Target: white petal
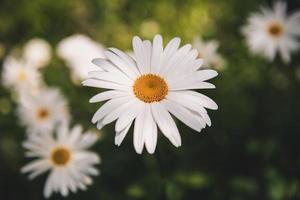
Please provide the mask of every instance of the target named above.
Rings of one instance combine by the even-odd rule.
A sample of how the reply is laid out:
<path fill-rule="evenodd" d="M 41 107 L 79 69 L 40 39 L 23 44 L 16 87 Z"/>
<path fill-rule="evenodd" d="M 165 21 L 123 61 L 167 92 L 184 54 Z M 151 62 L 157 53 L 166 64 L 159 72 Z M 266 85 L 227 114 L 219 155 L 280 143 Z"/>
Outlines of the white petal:
<path fill-rule="evenodd" d="M 150 41 L 149 40 L 145 40 L 144 42 L 143 40 L 143 57 L 146 69 L 145 73 L 146 71 L 146 73 L 150 73 L 151 69 L 150 71 L 151 67 L 150 68 L 151 64 L 151 60 L 152 50 L 152 45 Z"/>
<path fill-rule="evenodd" d="M 135 36 L 134 36 L 132 41 L 134 56 L 135 56 L 138 68 L 141 74 L 143 74 L 147 73 L 147 69 L 148 67 L 144 59 L 143 50 L 143 43 L 141 39 L 139 37 Z"/>
<path fill-rule="evenodd" d="M 152 115 L 150 104 L 145 107 L 146 108 L 145 113 L 145 117 L 143 127 L 143 134 L 146 148 L 148 152 L 148 153 L 153 154 L 155 151 L 156 146 L 157 142 L 157 127 Z"/>
<path fill-rule="evenodd" d="M 181 93 L 177 92 L 169 92 L 167 98 L 189 109 L 198 113 L 207 113 L 207 112 L 203 106 L 192 96 L 190 96 L 182 95 Z"/>
<path fill-rule="evenodd" d="M 134 80 L 135 79 L 137 75 L 133 69 L 135 69 L 131 67 L 133 66 L 128 66 L 127 62 L 122 59 L 122 58 L 115 54 L 110 51 L 104 51 L 105 55 L 114 65 L 118 67 L 118 69 L 125 73 L 127 76 Z"/>
<path fill-rule="evenodd" d="M 94 115 L 92 119 L 92 122 L 95 123 L 100 120 L 104 117 L 109 113 L 121 105 L 131 100 L 133 98 L 129 97 L 122 97 L 118 98 L 112 99 L 108 101 L 103 105 L 97 111 Z"/>
<path fill-rule="evenodd" d="M 187 69 L 188 72 L 193 72 L 197 70 L 203 66 L 204 60 L 202 59 L 197 59 L 193 61 L 190 65 L 190 69 Z"/>
<path fill-rule="evenodd" d="M 46 167 L 46 164 L 45 166 L 38 169 L 29 175 L 29 178 L 30 180 L 33 179 L 38 176 L 47 171 L 51 169 L 51 167 L 49 163 Z"/>
<path fill-rule="evenodd" d="M 95 59 L 93 59 L 92 62 L 93 63 L 98 66 L 102 69 L 107 72 L 112 72 L 110 73 L 115 74 L 119 76 L 123 76 L 127 77 L 126 74 L 119 70 L 117 66 L 116 66 L 108 60 L 99 58 Z"/>
<path fill-rule="evenodd" d="M 89 78 L 91 78 L 105 81 L 112 82 L 122 85 L 131 86 L 133 85 L 133 80 L 132 80 L 127 77 L 122 75 L 122 76 L 115 74 L 107 72 L 101 71 L 90 71 L 88 74 Z"/>
<path fill-rule="evenodd" d="M 168 61 L 169 62 L 164 63 L 164 65 L 160 71 L 160 74 L 165 75 L 163 74 L 168 74 L 169 70 L 174 70 L 174 68 L 173 67 L 185 57 L 188 53 L 191 48 L 191 45 L 189 44 L 187 44 L 183 46 L 174 54 L 173 55 Z"/>
<path fill-rule="evenodd" d="M 188 80 L 191 82 L 200 82 L 208 80 L 217 76 L 219 74 L 214 70 L 206 69 L 208 70 L 202 70 L 194 72 L 184 75 L 180 77 L 177 75 L 172 78 L 168 83 L 169 84 L 173 86 L 171 87 L 180 87 L 180 85 L 184 85 L 187 81 Z"/>
<path fill-rule="evenodd" d="M 201 113 L 201 115 L 203 119 L 208 126 L 211 126 L 211 121 L 209 115 L 205 113 Z"/>
<path fill-rule="evenodd" d="M 130 68 L 135 74 L 136 76 L 140 75 L 140 73 L 138 69 L 135 61 L 128 55 L 122 51 L 118 49 L 114 48 L 109 48 L 109 50 L 111 50 L 113 52 L 125 61 Z"/>
<path fill-rule="evenodd" d="M 163 53 L 164 55 L 164 59 L 169 59 L 177 50 L 180 44 L 180 38 L 176 37 L 171 40 L 170 41 L 166 46 Z"/>
<path fill-rule="evenodd" d="M 115 145 L 120 146 L 125 137 L 129 130 L 131 125 L 132 125 L 132 120 L 124 129 L 119 132 L 116 132 L 115 139 Z"/>
<path fill-rule="evenodd" d="M 94 79 L 88 79 L 82 82 L 83 86 L 86 86 L 99 88 L 112 89 L 126 91 L 131 91 L 131 87 L 122 85 L 116 83 L 105 81 L 98 80 Z"/>
<path fill-rule="evenodd" d="M 182 101 L 190 100 L 190 101 L 199 103 L 201 105 L 204 107 L 215 110 L 219 109 L 218 108 L 218 106 L 213 100 L 206 96 L 200 93 L 193 91 L 177 91 L 174 93 L 178 99 L 182 99 Z M 173 92 L 172 93 L 173 95 Z"/>
<path fill-rule="evenodd" d="M 181 105 L 176 103 L 171 100 L 167 100 L 167 99 L 162 102 L 162 103 L 167 109 L 170 113 L 171 113 L 181 121 L 191 128 L 199 132 L 203 128 L 200 123 L 196 120 L 195 115 L 187 109 L 182 106 Z"/>
<path fill-rule="evenodd" d="M 122 131 L 128 124 L 134 120 L 139 113 L 143 111 L 145 105 L 146 104 L 139 101 L 136 101 L 136 103 L 134 107 L 132 107 L 126 111 L 122 113 L 116 123 L 115 127 L 115 131 L 118 132 Z"/>
<path fill-rule="evenodd" d="M 51 195 L 54 189 L 54 179 L 56 176 L 56 172 L 55 170 L 51 172 L 46 181 L 44 188 L 44 196 L 45 198 L 49 198 Z"/>
<path fill-rule="evenodd" d="M 151 73 L 156 74 L 160 71 L 160 67 L 162 60 L 163 48 L 162 39 L 161 35 L 155 35 L 154 39 L 153 40 L 152 52 L 151 59 Z"/>
<path fill-rule="evenodd" d="M 97 129 L 101 130 L 105 125 L 102 121 L 103 120 L 99 120 L 96 125 Z"/>
<path fill-rule="evenodd" d="M 136 117 L 134 127 L 134 132 L 133 139 L 134 147 L 137 153 L 140 154 L 142 153 L 144 145 L 143 127 L 143 125 L 145 118 L 145 109 Z M 146 109 L 146 106 L 145 107 Z"/>
<path fill-rule="evenodd" d="M 105 66 L 103 69 L 102 65 L 103 66 L 107 63 L 109 63 L 109 61 L 105 59 L 101 58 L 93 58 L 91 62 L 98 67 L 100 71 L 105 71 L 104 68 L 106 68 Z"/>
<path fill-rule="evenodd" d="M 51 165 L 50 164 L 47 160 L 43 159 L 36 160 L 31 162 L 23 167 L 22 166 L 21 172 L 23 173 L 27 173 L 29 172 L 38 170 L 47 168 Z"/>
<path fill-rule="evenodd" d="M 67 173 L 68 174 L 64 177 L 66 180 L 65 179 L 67 187 L 73 192 L 76 192 L 77 188 L 76 190 L 76 185 L 75 181 L 74 181 L 72 176 L 69 170 L 66 171 Z"/>
<path fill-rule="evenodd" d="M 196 111 L 190 111 L 195 114 L 195 116 L 196 120 L 200 123 L 203 128 L 207 127 L 206 126 L 206 122 L 202 116 L 203 115 L 207 115 L 207 114 L 195 112 Z"/>
<path fill-rule="evenodd" d="M 98 134 L 94 132 L 88 132 L 84 134 L 81 138 L 80 142 L 77 147 L 79 149 L 86 149 L 90 147 L 94 144 L 96 143 L 99 138 L 99 134 Z"/>
<path fill-rule="evenodd" d="M 64 141 L 66 141 L 69 136 L 69 131 L 67 126 L 68 125 L 64 123 L 62 124 L 58 127 L 57 136 L 57 138 L 59 143 L 64 143 Z M 57 142 L 53 142 L 54 144 Z"/>
<path fill-rule="evenodd" d="M 207 82 L 201 82 L 192 80 L 190 81 L 191 80 L 186 80 L 186 82 L 181 84 L 182 85 L 177 85 L 177 83 L 174 87 L 174 85 L 170 85 L 170 90 L 173 91 L 178 90 L 182 90 L 199 89 L 213 89 L 216 87 L 212 84 Z"/>
<path fill-rule="evenodd" d="M 131 99 L 131 100 L 121 105 L 114 110 L 112 111 L 103 118 L 102 123 L 105 124 L 111 123 L 113 121 L 120 117 L 121 114 L 125 111 L 129 109 L 130 109 L 135 106 L 136 102 L 136 99 Z"/>
<path fill-rule="evenodd" d="M 76 146 L 76 143 L 80 141 L 81 137 L 82 130 L 82 126 L 80 125 L 75 125 L 70 132 L 69 138 L 68 138 L 67 142 L 72 148 L 75 144 Z"/>
<path fill-rule="evenodd" d="M 152 103 L 151 106 L 152 113 L 155 120 L 158 126 L 164 135 L 170 140 L 173 145 L 177 147 L 181 146 L 181 138 L 176 125 L 174 121 L 168 111 L 159 103 Z"/>
<path fill-rule="evenodd" d="M 180 38 L 176 37 L 177 38 L 173 38 L 167 45 L 163 52 L 162 58 L 162 62 L 161 67 L 159 73 L 160 75 L 164 69 L 166 65 L 169 61 L 171 57 L 175 54 L 180 44 Z"/>
<path fill-rule="evenodd" d="M 173 66 L 175 70 L 170 71 L 172 72 L 176 72 L 180 74 L 180 72 L 188 70 L 187 69 L 188 63 L 195 60 L 196 59 L 198 55 L 198 51 L 196 49 L 192 49 L 192 50 L 188 52 L 188 54 L 183 57 L 180 61 Z"/>
<path fill-rule="evenodd" d="M 69 193 L 66 181 L 66 177 L 67 175 L 65 171 L 63 172 L 65 173 L 61 173 L 60 176 L 61 179 L 60 184 L 61 184 L 60 191 L 62 196 L 66 197 L 68 194 Z"/>
<path fill-rule="evenodd" d="M 129 96 L 128 92 L 113 90 L 109 90 L 111 91 L 106 91 L 98 94 L 92 97 L 89 101 L 90 103 L 94 103 L 104 101 L 111 99 L 117 98 L 120 97 Z"/>

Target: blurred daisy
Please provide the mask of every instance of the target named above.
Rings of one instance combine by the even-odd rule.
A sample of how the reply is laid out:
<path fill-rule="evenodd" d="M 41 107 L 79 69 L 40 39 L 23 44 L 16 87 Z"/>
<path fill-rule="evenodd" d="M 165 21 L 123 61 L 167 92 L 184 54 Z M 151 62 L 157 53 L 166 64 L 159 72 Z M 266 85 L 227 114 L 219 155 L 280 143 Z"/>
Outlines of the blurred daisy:
<path fill-rule="evenodd" d="M 79 80 L 79 81 L 83 80 L 88 77 L 88 72 L 96 69 L 96 66 L 91 65 L 90 60 L 96 57 L 104 58 L 103 52 L 104 50 L 103 46 L 84 35 L 77 34 L 71 36 L 64 39 L 59 43 L 57 48 L 57 52 L 60 57 L 65 60 L 66 63 L 70 69 L 72 74 L 72 78 L 75 82 Z"/>
<path fill-rule="evenodd" d="M 19 117 L 21 121 L 28 129 L 28 133 L 49 133 L 53 131 L 56 125 L 61 123 L 65 123 L 69 121 L 69 115 L 67 103 L 65 99 L 62 95 L 58 89 L 52 89 L 44 89 L 40 91 L 37 95 L 24 95 L 21 99 L 19 103 L 18 110 Z"/>
<path fill-rule="evenodd" d="M 98 170 L 96 169 L 94 165 L 100 163 L 100 159 L 97 154 L 87 150 L 86 149 L 92 146 L 97 141 L 98 137 L 96 134 L 88 133 L 82 134 L 82 127 L 78 125 L 71 130 L 70 130 L 65 126 L 61 126 L 57 131 L 55 135 L 51 134 L 41 135 L 32 135 L 25 141 L 23 146 L 27 149 L 27 157 L 35 157 L 36 159 L 25 166 L 21 169 L 22 173 L 30 173 L 29 178 L 32 179 L 41 174 L 49 170 L 50 170 L 50 173 L 45 184 L 44 191 L 44 195 L 46 198 L 50 197 L 53 192 L 59 192 L 64 196 L 68 195 L 69 191 L 76 192 L 78 189 L 85 190 L 87 186 L 93 182 L 91 177 L 99 174 Z"/>
<path fill-rule="evenodd" d="M 51 57 L 51 47 L 48 42 L 42 39 L 37 38 L 33 38 L 35 39 L 32 39 L 25 44 L 23 51 L 23 57 L 30 66 L 39 68 L 42 67 L 46 66 L 49 62 Z"/>
<path fill-rule="evenodd" d="M 219 55 L 217 51 L 219 47 L 219 43 L 215 40 L 211 40 L 206 42 L 201 39 L 203 38 L 199 37 L 194 38 L 193 47 L 197 49 L 199 53 L 198 56 L 198 58 L 202 58 L 204 62 L 203 65 L 206 68 L 210 68 L 212 67 L 216 69 L 220 69 L 224 68 L 224 63 L 225 65 L 224 59 Z"/>
<path fill-rule="evenodd" d="M 286 10 L 286 3 L 282 2 L 276 2 L 273 9 L 265 7 L 261 8 L 261 12 L 252 14 L 248 20 L 248 24 L 244 27 L 243 27 L 242 31 L 246 38 L 247 43 L 250 49 L 253 53 L 262 55 L 270 61 L 274 60 L 276 53 L 279 53 L 283 61 L 287 63 L 290 62 L 290 54 L 300 48 L 300 43 L 298 42 L 296 37 L 300 36 L 300 13 L 299 11 L 287 17 Z"/>
<path fill-rule="evenodd" d="M 2 81 L 3 85 L 9 89 L 13 89 L 18 92 L 22 93 L 26 92 L 27 93 L 33 93 L 37 91 L 41 85 L 42 81 L 40 73 L 35 68 L 31 67 L 27 63 L 22 60 L 18 60 L 12 56 L 8 56 L 4 61 L 3 66 Z"/>
<path fill-rule="evenodd" d="M 96 95 L 90 99 L 91 103 L 109 100 L 93 115 L 92 123 L 97 123 L 97 127 L 100 129 L 105 125 L 117 119 L 115 129 L 116 133 L 115 140 L 115 145 L 120 145 L 132 124 L 134 123 L 134 146 L 137 153 L 142 153 L 144 145 L 149 153 L 154 153 L 157 142 L 157 125 L 163 134 L 178 148 L 181 144 L 181 137 L 174 121 L 170 114 L 172 114 L 188 126 L 199 132 L 208 125 L 212 124 L 205 108 L 214 109 L 218 107 L 214 101 L 203 95 L 192 90 L 197 89 L 202 89 L 215 88 L 215 86 L 205 81 L 217 76 L 217 72 L 213 70 L 199 70 L 202 63 L 202 59 L 197 59 L 198 53 L 197 49 L 192 49 L 190 44 L 185 45 L 179 49 L 180 42 L 180 38 L 173 38 L 164 49 L 161 35 L 156 35 L 152 43 L 147 40 L 143 41 L 138 37 L 133 37 L 133 47 L 135 60 L 123 52 L 115 48 L 110 48 L 105 53 L 107 60 L 103 59 L 95 59 L 91 62 L 99 66 L 99 70 L 90 72 L 89 74 L 90 78 L 84 81 L 82 85 L 93 87 L 111 89 Z"/>

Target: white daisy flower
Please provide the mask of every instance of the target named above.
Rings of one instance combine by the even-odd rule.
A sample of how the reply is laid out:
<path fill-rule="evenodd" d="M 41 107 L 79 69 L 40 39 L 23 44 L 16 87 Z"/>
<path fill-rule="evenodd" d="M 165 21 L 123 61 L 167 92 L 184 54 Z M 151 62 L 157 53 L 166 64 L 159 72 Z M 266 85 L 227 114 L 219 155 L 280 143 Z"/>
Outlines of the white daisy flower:
<path fill-rule="evenodd" d="M 9 89 L 13 89 L 17 92 L 22 93 L 33 93 L 37 91 L 42 84 L 42 79 L 40 73 L 34 68 L 28 65 L 28 63 L 27 63 L 22 60 L 18 60 L 12 56 L 8 56 L 4 61 L 3 66 L 2 81 L 3 85 Z"/>
<path fill-rule="evenodd" d="M 94 165 L 100 163 L 100 159 L 97 154 L 87 150 L 86 149 L 92 146 L 97 141 L 98 137 L 96 134 L 90 133 L 82 134 L 82 127 L 78 125 L 71 130 L 68 130 L 67 126 L 62 126 L 57 130 L 56 134 L 32 135 L 25 141 L 23 145 L 27 150 L 26 156 L 37 158 L 25 166 L 21 169 L 22 173 L 30 173 L 29 179 L 33 179 L 39 175 L 44 173 L 49 170 L 50 172 L 44 187 L 44 195 L 46 198 L 50 197 L 53 192 L 59 192 L 64 196 L 68 195 L 69 191 L 76 192 L 78 189 L 85 190 L 87 186 L 91 184 L 92 180 L 91 176 L 95 176 L 99 174 L 98 170 L 96 169 Z"/>
<path fill-rule="evenodd" d="M 34 95 L 23 95 L 19 102 L 18 109 L 18 115 L 20 119 L 22 124 L 28 128 L 28 132 L 33 134 L 38 133 L 46 134 L 52 132 L 57 124 L 63 123 L 67 123 L 69 120 L 69 113 L 67 103 L 65 99 L 58 89 L 50 88 L 52 89 L 42 89 L 38 94 Z"/>
<path fill-rule="evenodd" d="M 88 76 L 88 72 L 96 69 L 96 66 L 91 65 L 90 60 L 96 57 L 104 58 L 103 52 L 104 50 L 103 46 L 84 35 L 77 34 L 66 38 L 61 41 L 58 45 L 57 50 L 58 56 L 64 59 L 70 69 L 71 69 L 72 77 L 75 82 L 79 80 L 80 81 L 86 79 Z"/>
<path fill-rule="evenodd" d="M 286 8 L 286 3 L 282 2 L 276 2 L 273 9 L 264 7 L 261 8 L 261 12 L 256 13 L 252 14 L 248 20 L 248 24 L 242 29 L 243 34 L 245 35 L 247 44 L 251 51 L 256 54 L 260 54 L 269 60 L 273 61 L 277 53 L 281 55 L 282 60 L 287 63 L 291 61 L 290 54 L 294 52 L 299 49 L 300 45 L 296 38 L 300 36 L 300 13 L 299 11 L 287 17 Z"/>
<path fill-rule="evenodd" d="M 42 39 L 37 38 L 33 38 L 35 39 L 32 39 L 25 44 L 23 51 L 23 58 L 27 61 L 30 66 L 39 68 L 42 67 L 46 66 L 49 62 L 51 57 L 51 47 L 48 42 Z"/>
<path fill-rule="evenodd" d="M 217 72 L 213 70 L 199 70 L 202 63 L 202 59 L 197 59 L 198 51 L 191 48 L 190 44 L 185 45 L 179 49 L 180 42 L 180 38 L 173 38 L 164 49 L 161 35 L 156 35 L 152 43 L 147 40 L 143 41 L 138 37 L 133 37 L 133 49 L 136 60 L 116 48 L 110 48 L 104 53 L 108 60 L 102 59 L 95 59 L 91 61 L 99 67 L 99 71 L 93 71 L 89 73 L 90 78 L 84 81 L 82 85 L 93 87 L 110 89 L 97 95 L 90 99 L 91 103 L 109 100 L 93 115 L 92 121 L 100 129 L 105 125 L 117 119 L 115 129 L 116 133 L 115 140 L 115 145 L 120 145 L 127 133 L 131 125 L 134 123 L 134 146 L 137 153 L 142 153 L 144 145 L 149 153 L 154 153 L 157 142 L 157 126 L 166 137 L 178 148 L 181 144 L 181 137 L 174 121 L 170 113 L 187 125 L 193 129 L 199 132 L 208 125 L 212 124 L 205 108 L 213 109 L 217 109 L 217 105 L 213 100 L 203 95 L 192 90 L 197 89 L 203 89 L 214 88 L 216 87 L 212 84 L 205 81 L 217 76 Z"/>
<path fill-rule="evenodd" d="M 225 63 L 223 58 L 222 57 L 218 52 L 219 45 L 218 41 L 214 40 L 207 41 L 203 41 L 201 37 L 197 37 L 194 39 L 193 46 L 193 47 L 197 49 L 199 53 L 198 56 L 198 58 L 202 58 L 204 61 L 203 66 L 206 68 L 212 67 L 216 69 L 220 69 L 224 68 Z"/>

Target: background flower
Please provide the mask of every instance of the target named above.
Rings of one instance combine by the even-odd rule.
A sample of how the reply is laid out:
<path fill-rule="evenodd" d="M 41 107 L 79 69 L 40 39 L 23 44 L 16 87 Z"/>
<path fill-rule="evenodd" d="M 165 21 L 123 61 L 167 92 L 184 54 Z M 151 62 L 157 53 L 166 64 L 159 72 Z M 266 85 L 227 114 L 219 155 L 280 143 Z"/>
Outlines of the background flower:
<path fill-rule="evenodd" d="M 11 56 L 8 56 L 4 61 L 3 65 L 2 80 L 3 85 L 8 88 L 12 89 L 16 92 L 20 94 L 23 94 L 24 92 L 29 93 L 36 93 L 41 85 L 42 85 L 42 81 L 41 76 L 37 69 L 29 65 L 28 64 L 28 63 L 23 60 L 19 59 L 19 60 Z"/>
<path fill-rule="evenodd" d="M 285 2 L 277 1 L 274 5 L 272 9 L 267 7 L 262 7 L 260 12 L 255 13 L 250 16 L 248 20 L 248 24 L 242 29 L 243 33 L 246 37 L 247 43 L 250 49 L 253 53 L 260 54 L 267 58 L 268 60 L 273 61 L 277 53 L 281 56 L 282 60 L 287 63 L 291 60 L 291 54 L 300 48 L 300 42 L 297 40 L 300 36 L 300 11 L 297 11 L 291 15 L 287 14 L 287 6 Z"/>
<path fill-rule="evenodd" d="M 98 170 L 93 166 L 100 163 L 100 159 L 97 154 L 87 150 L 90 147 L 97 141 L 97 135 L 90 133 L 86 133 L 82 134 L 82 127 L 78 125 L 70 130 L 63 124 L 56 132 L 55 136 L 46 134 L 34 135 L 30 136 L 28 140 L 24 142 L 24 146 L 27 150 L 27 157 L 36 157 L 37 159 L 31 162 L 22 168 L 22 173 L 30 173 L 29 178 L 32 179 L 41 174 L 50 170 L 50 173 L 46 181 L 44 189 L 44 197 L 49 198 L 53 192 L 60 192 L 62 196 L 67 196 L 70 192 L 75 192 L 79 189 L 86 190 L 87 186 L 91 184 L 92 180 L 90 176 L 95 176 L 99 174 Z"/>
<path fill-rule="evenodd" d="M 65 60 L 72 73 L 72 77 L 75 82 L 87 78 L 88 72 L 98 68 L 91 64 L 91 60 L 96 57 L 104 58 L 103 52 L 104 50 L 102 45 L 94 41 L 88 37 L 84 35 L 77 34 L 64 39 L 60 42 L 57 48 L 57 52 L 60 57 Z"/>
<path fill-rule="evenodd" d="M 222 70 L 225 66 L 225 62 L 224 60 L 218 52 L 219 44 L 219 42 L 215 40 L 203 41 L 201 37 L 196 37 L 193 42 L 193 47 L 197 49 L 199 53 L 198 56 L 198 58 L 202 58 L 204 62 L 203 65 L 203 67 L 210 68 L 214 68 L 218 70 Z"/>
<path fill-rule="evenodd" d="M 23 51 L 24 51 L 23 56 L 23 58 L 27 61 L 29 66 L 40 68 L 40 67 L 44 67 L 49 63 L 51 56 L 51 47 L 48 42 L 42 39 L 38 38 L 33 38 L 35 39 L 32 39 L 25 44 Z"/>
<path fill-rule="evenodd" d="M 36 94 L 32 95 L 24 95 L 19 102 L 18 109 L 18 115 L 22 124 L 26 126 L 28 130 L 26 131 L 30 134 L 47 134 L 52 133 L 55 128 L 57 124 L 65 123 L 69 123 L 70 117 L 68 106 L 68 104 L 63 96 L 58 89 L 50 88 L 44 88 Z"/>

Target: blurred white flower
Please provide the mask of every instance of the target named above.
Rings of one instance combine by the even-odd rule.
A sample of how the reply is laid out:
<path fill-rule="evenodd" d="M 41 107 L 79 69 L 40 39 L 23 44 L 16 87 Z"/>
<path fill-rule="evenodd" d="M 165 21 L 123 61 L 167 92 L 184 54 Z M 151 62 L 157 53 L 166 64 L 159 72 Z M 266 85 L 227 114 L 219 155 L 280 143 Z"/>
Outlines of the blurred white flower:
<path fill-rule="evenodd" d="M 8 56 L 4 61 L 3 66 L 2 78 L 2 82 L 3 84 L 6 88 L 15 90 L 16 92 L 20 94 L 26 93 L 33 94 L 31 93 L 36 93 L 37 91 L 41 86 L 43 84 L 41 76 L 39 72 L 36 68 L 30 67 L 27 63 L 22 60 L 18 60 L 12 56 Z"/>
<path fill-rule="evenodd" d="M 95 59 L 91 62 L 99 66 L 98 71 L 93 71 L 89 73 L 89 78 L 83 82 L 83 85 L 92 87 L 109 89 L 109 90 L 98 94 L 90 99 L 91 103 L 106 101 L 97 111 L 92 118 L 92 122 L 97 124 L 97 128 L 101 129 L 105 125 L 117 120 L 115 128 L 116 133 L 115 140 L 115 145 L 120 145 L 131 126 L 134 122 L 134 132 L 133 141 L 135 149 L 137 153 L 142 153 L 144 145 L 149 153 L 154 153 L 157 142 L 157 127 L 159 127 L 162 133 L 170 140 L 173 145 L 177 147 L 181 146 L 181 138 L 175 122 L 171 115 L 172 114 L 188 126 L 193 129 L 199 132 L 204 128 L 211 125 L 211 121 L 205 108 L 212 109 L 218 109 L 217 104 L 210 98 L 192 90 L 197 89 L 203 89 L 214 88 L 216 87 L 212 84 L 205 81 L 217 76 L 217 72 L 213 70 L 199 70 L 203 62 L 203 59 L 197 59 L 198 53 L 197 49 L 191 49 L 190 43 L 180 48 L 180 38 L 173 38 L 164 49 L 161 35 L 156 35 L 153 40 L 153 43 L 147 40 L 143 41 L 137 36 L 133 38 L 133 47 L 135 60 L 123 52 L 115 48 L 109 48 L 109 50 L 104 52 L 107 59 Z"/>
<path fill-rule="evenodd" d="M 199 53 L 198 56 L 198 58 L 202 58 L 204 60 L 203 67 L 208 68 L 223 69 L 225 64 L 224 60 L 221 55 L 218 54 L 219 43 L 215 40 L 203 41 L 201 37 L 196 37 L 193 42 L 193 47 L 197 49 Z"/>
<path fill-rule="evenodd" d="M 70 69 L 72 74 L 72 79 L 76 82 L 83 80 L 88 77 L 88 72 L 93 71 L 99 68 L 91 64 L 91 60 L 96 57 L 104 58 L 104 53 L 103 55 L 104 48 L 102 45 L 94 41 L 88 37 L 80 34 L 76 34 L 66 38 L 61 41 L 58 45 L 57 50 L 58 56 L 62 58 L 66 63 Z"/>
<path fill-rule="evenodd" d="M 67 102 L 58 89 L 52 88 L 46 88 L 48 89 L 43 88 L 35 95 L 23 95 L 19 102 L 18 109 L 18 114 L 22 124 L 26 126 L 28 130 L 28 133 L 36 134 L 37 133 L 46 134 L 51 132 L 54 130 L 55 126 L 61 123 L 68 123 L 70 118 L 69 113 Z"/>
<path fill-rule="evenodd" d="M 37 38 L 33 38 L 35 39 L 32 39 L 25 44 L 23 51 L 23 57 L 26 62 L 32 67 L 36 67 L 38 68 L 46 66 L 49 62 L 51 57 L 51 47 L 48 42 L 42 39 Z"/>
<path fill-rule="evenodd" d="M 299 49 L 300 44 L 297 40 L 297 37 L 300 36 L 300 13 L 299 11 L 287 17 L 286 8 L 286 3 L 282 2 L 275 2 L 273 9 L 265 7 L 261 7 L 261 12 L 254 13 L 250 16 L 248 20 L 248 24 L 242 29 L 242 33 L 245 35 L 247 44 L 251 51 L 256 54 L 260 54 L 269 60 L 273 61 L 277 53 L 279 53 L 283 61 L 287 63 L 290 62 L 290 54 L 295 51 Z"/>
<path fill-rule="evenodd" d="M 30 173 L 29 179 L 32 179 L 39 175 L 44 173 L 50 169 L 50 173 L 45 184 L 44 191 L 44 197 L 49 198 L 53 192 L 60 192 L 62 196 L 67 196 L 70 191 L 75 193 L 78 189 L 85 190 L 88 185 L 92 184 L 92 180 L 91 176 L 95 176 L 99 174 L 98 170 L 93 166 L 100 163 L 100 159 L 98 155 L 88 150 L 87 149 L 93 145 L 97 141 L 98 137 L 96 134 L 90 133 L 82 133 L 82 128 L 79 124 L 70 130 L 65 126 L 61 126 L 57 129 L 56 134 L 46 134 L 30 135 L 27 141 L 25 141 L 23 145 L 27 152 L 27 157 L 34 157 L 35 159 L 21 169 L 22 173 Z"/>

